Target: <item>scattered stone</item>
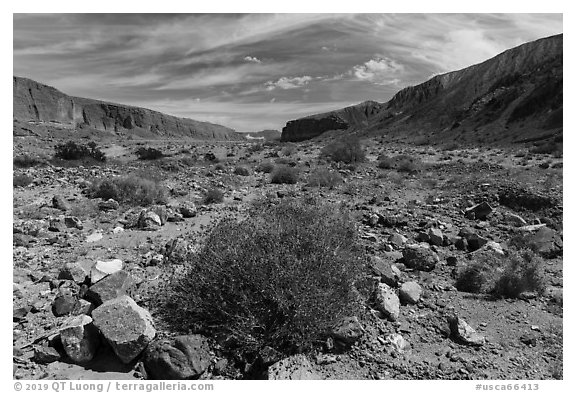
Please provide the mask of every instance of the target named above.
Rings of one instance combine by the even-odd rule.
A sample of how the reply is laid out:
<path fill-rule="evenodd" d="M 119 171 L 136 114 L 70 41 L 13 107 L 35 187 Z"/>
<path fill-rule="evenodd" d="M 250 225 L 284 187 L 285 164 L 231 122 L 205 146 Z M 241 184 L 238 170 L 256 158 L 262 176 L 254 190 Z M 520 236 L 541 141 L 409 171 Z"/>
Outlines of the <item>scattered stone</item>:
<path fill-rule="evenodd" d="M 89 275 L 89 269 L 88 272 L 81 263 L 77 262 L 69 262 L 64 265 L 58 276 L 59 279 L 67 280 L 71 280 L 77 283 L 84 283 Z"/>
<path fill-rule="evenodd" d="M 493 211 L 492 207 L 486 202 L 481 203 L 466 209 L 465 212 L 466 217 L 472 218 L 472 214 L 473 212 L 473 217 L 474 219 L 485 220 Z"/>
<path fill-rule="evenodd" d="M 25 307 L 21 307 L 15 308 L 13 310 L 13 321 L 15 322 L 19 322 L 25 319 L 28 314 L 31 310 L 31 306 L 23 306 Z"/>
<path fill-rule="evenodd" d="M 101 232 L 94 232 L 86 237 L 86 241 L 87 243 L 91 243 L 99 241 L 103 238 L 103 236 Z"/>
<path fill-rule="evenodd" d="M 505 255 L 504 251 L 502 247 L 499 243 L 492 241 L 488 241 L 482 248 L 493 252 L 499 255 L 503 256 Z"/>
<path fill-rule="evenodd" d="M 106 277 L 90 287 L 86 293 L 85 298 L 91 301 L 96 305 L 99 305 L 105 302 L 113 299 L 119 296 L 126 295 L 132 288 L 136 282 L 130 274 L 122 270 L 121 270 Z"/>
<path fill-rule="evenodd" d="M 81 221 L 81 220 L 74 216 L 68 216 L 64 218 L 64 222 L 67 227 L 70 228 L 75 228 L 81 230 L 83 229 L 83 225 Z"/>
<path fill-rule="evenodd" d="M 53 232 L 60 232 L 64 229 L 64 225 L 62 223 L 59 219 L 51 219 L 49 222 L 49 224 L 48 231 Z"/>
<path fill-rule="evenodd" d="M 55 299 L 52 304 L 52 310 L 53 314 L 57 317 L 67 315 L 73 312 L 73 311 L 77 305 L 78 299 L 72 294 L 65 293 L 63 294 L 59 294 Z"/>
<path fill-rule="evenodd" d="M 467 238 L 468 247 L 469 251 L 474 251 L 478 250 L 488 243 L 488 239 L 486 239 L 474 233 Z"/>
<path fill-rule="evenodd" d="M 448 266 L 457 266 L 458 262 L 458 258 L 455 256 L 448 256 L 446 260 Z"/>
<path fill-rule="evenodd" d="M 59 352 L 55 348 L 47 346 L 34 346 L 34 358 L 35 362 L 42 364 L 48 364 L 60 360 L 61 356 Z"/>
<path fill-rule="evenodd" d="M 123 264 L 122 260 L 118 259 L 114 259 L 107 261 L 97 261 L 92 267 L 90 271 L 90 278 L 92 285 L 98 282 L 111 274 L 121 271 L 123 268 Z"/>
<path fill-rule="evenodd" d="M 399 275 L 395 273 L 392 268 L 392 264 L 382 258 L 374 255 L 371 259 L 370 267 L 375 275 L 379 276 L 382 282 L 387 284 L 392 287 L 397 287 L 398 285 Z"/>
<path fill-rule="evenodd" d="M 402 235 L 398 233 L 394 233 L 387 238 L 388 242 L 398 247 L 400 247 L 404 245 L 407 241 L 407 238 Z"/>
<path fill-rule="evenodd" d="M 60 331 L 61 341 L 65 351 L 69 358 L 76 363 L 81 364 L 88 362 L 94 357 L 97 348 L 100 342 L 97 330 L 92 323 L 92 318 L 85 315 L 71 317 L 66 321 Z"/>
<path fill-rule="evenodd" d="M 516 227 L 520 227 L 528 225 L 527 224 L 527 222 L 521 217 L 515 214 L 510 213 L 506 213 L 504 216 L 504 221 Z"/>
<path fill-rule="evenodd" d="M 385 342 L 390 344 L 395 351 L 401 353 L 408 347 L 408 344 L 402 335 L 396 333 L 388 335 L 385 339 Z"/>
<path fill-rule="evenodd" d="M 455 316 L 449 316 L 447 319 L 452 336 L 458 341 L 465 344 L 476 346 L 482 346 L 485 342 L 485 338 L 481 335 L 476 332 L 472 327 L 467 324 L 465 320 L 459 317 L 454 315 Z"/>
<path fill-rule="evenodd" d="M 468 249 L 468 243 L 466 239 L 464 238 L 458 238 L 458 239 L 455 243 L 455 245 L 458 250 L 465 251 Z"/>
<path fill-rule="evenodd" d="M 184 380 L 197 378 L 206 371 L 211 362 L 208 344 L 206 338 L 200 335 L 190 335 L 188 336 L 179 336 L 172 339 L 165 339 L 154 342 L 148 346 L 144 354 L 144 364 L 151 379 Z"/>
<path fill-rule="evenodd" d="M 411 282 L 406 282 L 401 285 L 399 289 L 399 295 L 400 301 L 406 304 L 416 304 L 420 299 L 422 292 L 422 287 L 418 283 L 414 281 L 409 281 Z"/>
<path fill-rule="evenodd" d="M 58 195 L 54 195 L 52 201 L 52 206 L 57 209 L 65 211 L 70 210 L 70 206 L 69 204 L 62 196 Z"/>
<path fill-rule="evenodd" d="M 392 288 L 387 285 L 381 282 L 376 289 L 375 298 L 375 308 L 381 312 L 383 316 L 393 321 L 397 320 L 399 316 L 400 312 L 400 302 L 398 297 Z"/>
<path fill-rule="evenodd" d="M 106 201 L 102 201 L 98 202 L 98 206 L 99 210 L 106 211 L 114 210 L 118 210 L 120 207 L 119 203 L 113 199 L 109 199 Z"/>
<path fill-rule="evenodd" d="M 94 309 L 94 305 L 90 302 L 84 299 L 79 299 L 75 307 L 72 312 L 73 315 L 90 315 L 93 309 Z"/>
<path fill-rule="evenodd" d="M 317 380 L 322 379 L 317 373 L 310 362 L 305 355 L 299 354 L 284 359 L 272 365 L 268 369 L 268 380 Z"/>
<path fill-rule="evenodd" d="M 538 253 L 545 257 L 552 258 L 562 254 L 563 246 L 563 242 L 561 236 L 555 230 L 545 227 L 541 227 L 529 240 L 530 244 L 533 246 L 537 253 Z"/>
<path fill-rule="evenodd" d="M 197 212 L 197 210 L 196 206 L 193 202 L 187 201 L 185 201 L 180 205 L 179 210 L 180 214 L 185 218 L 190 218 L 196 216 Z"/>
<path fill-rule="evenodd" d="M 160 221 L 160 225 L 164 225 L 167 221 L 168 214 L 166 206 L 160 205 L 156 205 L 151 208 L 151 211 L 157 215 L 159 217 Z"/>
<path fill-rule="evenodd" d="M 442 246 L 443 244 L 444 238 L 443 240 L 443 235 L 440 229 L 436 228 L 430 228 L 427 234 L 429 238 L 429 243 L 438 246 Z"/>
<path fill-rule="evenodd" d="M 433 270 L 437 262 L 439 262 L 439 257 L 431 249 L 424 245 L 416 244 L 418 245 L 408 245 L 404 248 L 403 253 L 403 260 L 406 267 L 417 270 L 424 271 L 428 272 Z"/>
<path fill-rule="evenodd" d="M 155 230 L 159 228 L 162 224 L 161 218 L 154 212 L 146 210 L 142 210 L 139 216 L 137 224 L 138 228 L 146 230 Z"/>
<path fill-rule="evenodd" d="M 364 329 L 358 320 L 359 319 L 355 316 L 351 317 L 346 317 L 339 321 L 333 328 L 332 333 L 333 337 L 347 344 L 352 344 L 362 337 L 364 333 Z"/>

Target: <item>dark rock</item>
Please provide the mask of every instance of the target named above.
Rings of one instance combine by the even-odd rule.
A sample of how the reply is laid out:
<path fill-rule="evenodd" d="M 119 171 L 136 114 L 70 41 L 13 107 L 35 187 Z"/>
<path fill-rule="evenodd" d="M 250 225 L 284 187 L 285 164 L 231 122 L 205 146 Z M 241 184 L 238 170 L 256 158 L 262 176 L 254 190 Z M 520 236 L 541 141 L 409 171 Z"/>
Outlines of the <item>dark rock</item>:
<path fill-rule="evenodd" d="M 124 295 L 104 302 L 104 303 L 93 310 L 92 315 L 95 325 L 112 348 L 120 360 L 124 363 L 129 363 L 135 359 L 147 346 L 152 341 L 156 334 L 151 317 L 148 311 L 137 305 L 129 296 Z"/>
<path fill-rule="evenodd" d="M 37 363 L 44 364 L 48 364 L 60 360 L 61 356 L 59 352 L 54 348 L 46 346 L 34 346 L 34 359 Z"/>
<path fill-rule="evenodd" d="M 476 332 L 473 328 L 468 325 L 464 319 L 457 317 L 459 316 L 452 315 L 447 318 L 451 334 L 457 341 L 467 345 L 480 346 L 485 343 L 485 338 Z"/>
<path fill-rule="evenodd" d="M 468 247 L 469 251 L 475 251 L 481 248 L 488 243 L 488 239 L 486 239 L 476 234 L 472 234 L 474 235 L 470 235 L 467 239 Z"/>
<path fill-rule="evenodd" d="M 424 271 L 428 272 L 433 270 L 437 262 L 439 262 L 439 257 L 429 248 L 424 246 L 418 245 L 409 245 L 404 248 L 403 253 L 403 261 L 405 266 L 417 270 Z"/>
<path fill-rule="evenodd" d="M 78 299 L 74 296 L 70 294 L 61 294 L 57 296 L 52 304 L 52 311 L 54 315 L 58 317 L 66 315 L 72 313 L 77 305 Z"/>
<path fill-rule="evenodd" d="M 371 259 L 370 266 L 372 270 L 373 274 L 379 276 L 382 282 L 387 284 L 392 287 L 397 287 L 399 278 L 397 274 L 393 271 L 391 263 L 377 256 L 373 256 Z"/>
<path fill-rule="evenodd" d="M 351 317 L 347 317 L 342 319 L 333 327 L 332 332 L 332 336 L 337 339 L 347 344 L 352 344 L 361 338 L 364 333 L 364 329 L 358 320 L 359 319 L 355 316 Z"/>
<path fill-rule="evenodd" d="M 107 301 L 111 300 L 120 296 L 128 294 L 136 283 L 133 277 L 128 273 L 124 271 L 120 271 L 104 278 L 97 283 L 91 286 L 85 294 L 85 298 L 97 305 L 99 305 Z"/>
<path fill-rule="evenodd" d="M 52 201 L 52 206 L 57 209 L 65 211 L 70 210 L 70 208 L 71 208 L 69 204 L 62 196 L 58 195 L 54 195 Z"/>
<path fill-rule="evenodd" d="M 92 360 L 100 343 L 98 332 L 92 323 L 92 318 L 85 315 L 71 317 L 65 322 L 60 330 L 60 338 L 65 351 L 69 358 L 74 362 L 79 364 L 83 364 Z"/>
<path fill-rule="evenodd" d="M 74 216 L 68 216 L 64 218 L 64 222 L 67 227 L 70 228 L 75 228 L 81 230 L 83 229 L 83 225 L 81 221 L 81 220 Z"/>
<path fill-rule="evenodd" d="M 467 217 L 471 217 L 471 213 L 473 213 L 475 219 L 484 220 L 493 212 L 493 208 L 486 202 L 481 203 L 466 209 L 465 213 Z"/>
<path fill-rule="evenodd" d="M 190 218 L 196 216 L 197 212 L 197 210 L 196 206 L 193 202 L 187 201 L 185 202 L 184 202 L 180 205 L 179 210 L 180 214 L 185 218 Z"/>
<path fill-rule="evenodd" d="M 98 202 L 98 206 L 99 210 L 105 211 L 118 210 L 120 206 L 118 202 L 113 199 L 109 199 L 106 201 L 102 201 Z"/>
<path fill-rule="evenodd" d="M 562 255 L 563 248 L 563 244 L 562 237 L 554 230 L 546 227 L 542 227 L 533 235 L 529 239 L 529 243 L 533 246 L 537 253 L 549 258 L 553 258 L 557 256 Z"/>
<path fill-rule="evenodd" d="M 187 336 L 179 336 L 172 339 L 167 339 L 156 341 L 149 345 L 144 354 L 144 364 L 149 375 L 153 379 L 183 380 L 190 379 L 197 379 L 200 375 L 206 371 L 211 362 L 207 339 L 200 335 L 191 335 Z"/>

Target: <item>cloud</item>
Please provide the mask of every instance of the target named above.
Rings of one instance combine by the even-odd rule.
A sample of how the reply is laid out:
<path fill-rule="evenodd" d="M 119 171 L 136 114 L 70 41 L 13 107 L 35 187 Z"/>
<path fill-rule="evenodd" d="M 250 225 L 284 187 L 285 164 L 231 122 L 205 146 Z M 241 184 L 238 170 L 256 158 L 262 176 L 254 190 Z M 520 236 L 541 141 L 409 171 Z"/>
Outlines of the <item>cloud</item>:
<path fill-rule="evenodd" d="M 378 56 L 362 64 L 354 66 L 350 72 L 356 79 L 382 85 L 392 84 L 396 84 L 399 82 L 398 75 L 404 72 L 404 66 L 389 58 Z"/>
<path fill-rule="evenodd" d="M 245 56 L 244 59 L 245 61 L 254 63 L 261 64 L 262 62 L 261 60 L 255 57 L 249 56 Z"/>
<path fill-rule="evenodd" d="M 265 83 L 266 89 L 269 91 L 279 88 L 284 90 L 300 88 L 308 84 L 313 78 L 310 76 L 303 76 L 299 77 L 291 77 L 293 78 L 286 77 L 282 77 L 275 82 L 269 81 Z"/>

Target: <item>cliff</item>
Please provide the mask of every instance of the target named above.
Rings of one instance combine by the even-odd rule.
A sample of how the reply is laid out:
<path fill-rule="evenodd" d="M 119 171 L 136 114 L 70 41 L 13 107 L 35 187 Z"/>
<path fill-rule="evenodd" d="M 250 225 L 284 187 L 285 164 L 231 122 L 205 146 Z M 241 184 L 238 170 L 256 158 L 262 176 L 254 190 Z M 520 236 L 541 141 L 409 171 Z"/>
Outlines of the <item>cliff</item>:
<path fill-rule="evenodd" d="M 243 136 L 231 129 L 220 125 L 167 115 L 153 110 L 83 98 L 69 96 L 52 87 L 34 81 L 26 78 L 13 77 L 13 119 L 21 122 L 56 123 L 72 128 L 90 129 L 107 132 L 112 134 L 127 135 L 133 134 L 155 138 L 185 138 L 227 140 L 244 140 Z"/>

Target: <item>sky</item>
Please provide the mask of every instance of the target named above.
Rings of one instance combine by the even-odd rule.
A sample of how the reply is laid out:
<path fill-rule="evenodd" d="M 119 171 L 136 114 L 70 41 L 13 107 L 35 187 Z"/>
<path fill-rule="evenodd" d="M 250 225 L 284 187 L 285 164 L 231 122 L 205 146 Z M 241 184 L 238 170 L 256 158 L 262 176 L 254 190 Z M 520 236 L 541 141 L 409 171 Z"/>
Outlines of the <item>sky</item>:
<path fill-rule="evenodd" d="M 402 88 L 424 82 L 434 75 L 460 69 L 486 60 L 509 48 L 534 40 L 563 32 L 562 14 L 140 14 L 13 14 L 13 74 L 53 86 L 67 94 L 148 108 L 173 115 L 221 124 L 241 132 L 252 132 L 268 129 L 281 130 L 287 121 L 313 114 L 337 109 L 369 100 L 386 102 Z"/>

